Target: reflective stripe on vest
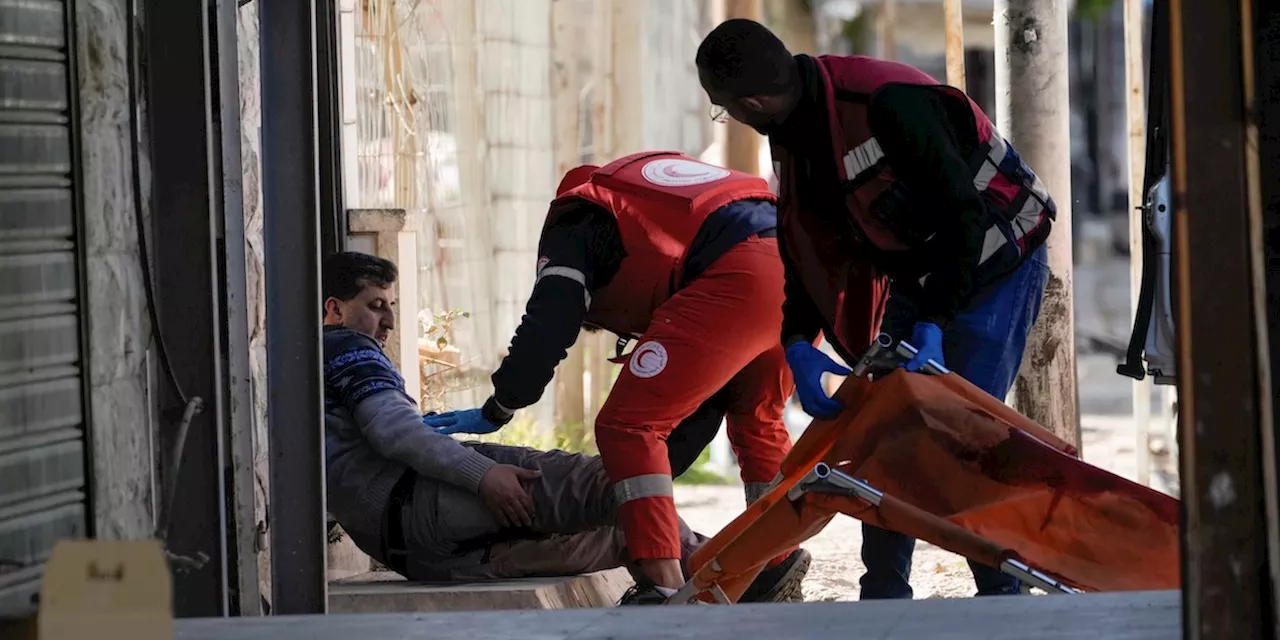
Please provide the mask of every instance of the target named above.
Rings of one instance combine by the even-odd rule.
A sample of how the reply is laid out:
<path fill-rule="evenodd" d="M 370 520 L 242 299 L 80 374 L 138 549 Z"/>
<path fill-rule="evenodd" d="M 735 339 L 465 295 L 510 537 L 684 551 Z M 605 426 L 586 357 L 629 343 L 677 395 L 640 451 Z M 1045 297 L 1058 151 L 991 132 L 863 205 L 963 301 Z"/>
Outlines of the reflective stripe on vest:
<path fill-rule="evenodd" d="M 1016 205 L 1017 211 L 991 212 L 1004 224 L 996 224 L 986 231 L 979 260 L 980 264 L 985 262 L 1010 241 L 1017 243 L 1020 255 L 1025 252 L 1024 239 L 1027 234 L 1040 227 L 1051 206 L 1050 195 L 1038 176 L 1023 164 L 1015 152 L 1010 157 L 1010 147 L 1005 139 L 993 128 L 986 144 L 988 152 L 975 173 L 973 184 L 980 193 L 985 193 L 990 188 L 992 181 L 1003 174 L 1005 179 L 1014 184 L 1014 177 L 1008 174 L 1021 170 L 1033 178 L 1029 185 L 1025 179 L 1016 182 L 1019 188 L 1010 209 Z M 1005 232 L 1004 225 L 1008 225 L 1009 236 Z"/>
<path fill-rule="evenodd" d="M 872 137 L 846 154 L 842 160 L 849 180 L 856 183 L 863 174 L 877 168 L 884 158 L 884 153 L 876 138 Z"/>
<path fill-rule="evenodd" d="M 1025 249 L 1022 240 L 1028 233 L 1039 227 L 1051 200 L 1047 190 L 1037 175 L 1028 171 L 1034 179 L 1029 186 L 1023 180 L 1019 185 L 1018 195 L 1011 204 L 1018 207 L 1017 211 L 992 212 L 1000 221 L 986 230 L 979 264 L 985 262 L 1010 241 L 1019 244 L 1019 254 Z M 885 155 L 879 142 L 873 136 L 847 153 L 842 159 L 849 184 L 860 185 L 867 179 L 886 168 Z M 1021 159 L 1009 156 L 1010 145 L 993 129 L 992 135 L 985 145 L 990 148 L 974 173 L 973 184 L 979 194 L 985 194 L 997 176 L 1001 175 L 1001 165 L 1008 160 L 1016 160 L 1018 167 L 1005 167 L 1006 175 L 1022 167 Z M 1013 176 L 1003 176 L 1012 183 Z M 1005 230 L 1007 224 L 1010 235 L 1006 235 Z"/>
<path fill-rule="evenodd" d="M 615 484 L 613 489 L 618 506 L 630 501 L 655 497 L 670 497 L 674 495 L 672 476 L 665 474 L 646 474 L 622 480 Z"/>

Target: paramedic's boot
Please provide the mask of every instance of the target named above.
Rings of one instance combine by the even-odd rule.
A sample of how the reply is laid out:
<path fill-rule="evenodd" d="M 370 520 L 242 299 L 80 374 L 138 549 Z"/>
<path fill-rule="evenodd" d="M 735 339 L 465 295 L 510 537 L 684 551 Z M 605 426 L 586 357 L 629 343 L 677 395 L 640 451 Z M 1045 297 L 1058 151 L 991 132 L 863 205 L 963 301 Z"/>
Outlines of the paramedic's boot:
<path fill-rule="evenodd" d="M 800 602 L 804 600 L 801 585 L 811 563 L 811 555 L 805 549 L 797 549 L 776 566 L 763 569 L 748 588 L 738 600 L 739 603 L 766 602 Z"/>
<path fill-rule="evenodd" d="M 619 602 L 618 606 L 643 605 L 663 605 L 677 590 L 659 587 L 651 581 L 641 576 L 637 576 L 635 584 L 624 593 Z"/>

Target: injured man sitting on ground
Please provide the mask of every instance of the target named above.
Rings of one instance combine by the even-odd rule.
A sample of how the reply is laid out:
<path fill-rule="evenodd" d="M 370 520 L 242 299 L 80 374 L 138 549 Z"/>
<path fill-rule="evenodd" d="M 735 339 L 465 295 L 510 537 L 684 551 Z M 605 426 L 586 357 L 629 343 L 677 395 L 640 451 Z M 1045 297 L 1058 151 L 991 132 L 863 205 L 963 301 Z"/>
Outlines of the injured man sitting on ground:
<path fill-rule="evenodd" d="M 456 440 L 423 424 L 417 404 L 406 392 L 403 379 L 384 354 L 383 344 L 394 325 L 396 267 L 386 259 L 347 251 L 327 257 L 323 266 L 325 422 L 328 510 L 361 550 L 413 581 L 459 581 L 578 574 L 629 565 L 624 534 L 617 524 L 617 502 L 599 457 Z M 680 523 L 684 561 L 704 539 Z M 752 591 L 778 594 L 786 589 L 766 588 Z"/>

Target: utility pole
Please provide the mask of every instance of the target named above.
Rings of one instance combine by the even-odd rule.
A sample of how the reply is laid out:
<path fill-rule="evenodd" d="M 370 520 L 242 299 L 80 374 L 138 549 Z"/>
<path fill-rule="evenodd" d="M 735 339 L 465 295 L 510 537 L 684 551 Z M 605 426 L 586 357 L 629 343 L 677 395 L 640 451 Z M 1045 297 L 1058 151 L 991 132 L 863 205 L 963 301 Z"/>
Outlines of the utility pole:
<path fill-rule="evenodd" d="M 881 0 L 881 6 L 877 22 L 878 39 L 880 48 L 880 58 L 888 60 L 897 60 L 896 31 L 896 0 Z"/>
<path fill-rule="evenodd" d="M 551 4 L 552 46 L 551 89 L 555 108 L 553 113 L 554 139 L 554 154 L 557 182 L 569 170 L 581 164 L 580 115 L 580 97 L 581 83 L 577 72 L 578 52 L 581 43 L 578 39 L 580 11 L 573 0 L 553 0 Z M 583 430 L 582 437 L 588 427 L 585 420 L 584 382 L 586 367 L 586 346 L 582 340 L 588 333 L 580 331 L 578 341 L 570 348 L 564 360 L 557 370 L 555 411 L 557 424 Z"/>
<path fill-rule="evenodd" d="M 999 128 L 1044 183 L 1057 204 L 1057 217 L 1047 244 L 1050 274 L 1037 323 L 1030 334 L 1021 369 L 1012 394 L 1016 409 L 1079 448 L 1078 398 L 1075 356 L 1072 259 L 1067 12 L 1067 0 L 995 0 L 996 97 Z"/>
<path fill-rule="evenodd" d="M 1130 282 L 1131 317 L 1136 317 L 1142 274 L 1142 241 L 1145 162 L 1146 105 L 1144 88 L 1143 23 L 1145 0 L 1124 0 L 1123 11 L 1128 133 Z M 1146 376 L 1141 380 L 1132 380 L 1133 417 L 1136 434 L 1135 452 L 1137 468 L 1137 481 L 1144 485 L 1150 485 L 1149 434 L 1151 417 L 1150 404 L 1153 378 Z"/>
<path fill-rule="evenodd" d="M 818 50 L 816 24 L 810 0 L 774 0 L 764 5 L 765 21 L 792 53 L 801 53 L 816 54 Z"/>
<path fill-rule="evenodd" d="M 945 43 L 946 74 L 947 84 L 964 91 L 966 90 L 965 77 L 963 21 L 961 0 L 943 0 Z"/>
<path fill-rule="evenodd" d="M 731 119 L 726 125 L 728 127 L 725 158 L 727 168 L 756 175 L 760 175 L 760 134 L 748 126 Z M 725 4 L 726 19 L 741 18 L 762 22 L 762 0 L 727 0 Z"/>

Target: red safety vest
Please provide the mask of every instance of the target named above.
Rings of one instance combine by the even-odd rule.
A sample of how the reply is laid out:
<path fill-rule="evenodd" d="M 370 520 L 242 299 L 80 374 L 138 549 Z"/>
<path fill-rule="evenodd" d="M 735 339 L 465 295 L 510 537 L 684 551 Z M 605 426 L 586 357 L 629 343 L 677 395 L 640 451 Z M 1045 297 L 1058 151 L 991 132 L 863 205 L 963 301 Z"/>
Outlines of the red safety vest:
<path fill-rule="evenodd" d="M 822 79 L 833 153 L 848 215 L 853 221 L 834 219 L 830 211 L 800 213 L 795 189 L 799 178 L 786 150 L 775 145 L 772 150 L 783 198 L 778 222 L 785 249 L 815 303 L 835 334 L 833 343 L 846 359 L 860 355 L 877 333 L 889 284 L 873 263 L 873 252 L 850 251 L 850 243 L 867 244 L 882 252 L 900 251 L 921 246 L 933 232 L 919 226 L 922 216 L 904 215 L 903 186 L 897 182 L 878 142 L 874 137 L 867 119 L 868 103 L 876 90 L 889 83 L 927 85 L 965 100 L 973 114 L 979 148 L 970 160 L 974 184 L 988 205 L 984 242 L 978 268 L 979 282 L 1013 270 L 1047 238 L 1057 208 L 1034 172 L 1023 163 L 1013 147 L 998 134 L 984 112 L 960 90 L 942 85 L 924 72 L 905 64 L 861 56 L 821 56 L 816 58 Z"/>
<path fill-rule="evenodd" d="M 622 336 L 640 335 L 646 329 L 654 311 L 675 293 L 683 282 L 683 270 L 690 247 L 705 220 L 718 209 L 736 201 L 750 199 L 777 202 L 765 179 L 701 162 L 674 151 L 650 151 L 623 157 L 594 171 L 586 182 L 562 193 L 556 200 L 575 196 L 597 204 L 615 215 L 625 254 L 617 272 L 607 285 L 592 291 L 586 321 Z"/>

